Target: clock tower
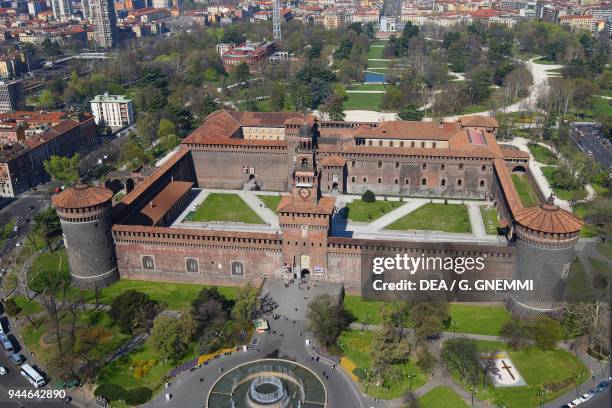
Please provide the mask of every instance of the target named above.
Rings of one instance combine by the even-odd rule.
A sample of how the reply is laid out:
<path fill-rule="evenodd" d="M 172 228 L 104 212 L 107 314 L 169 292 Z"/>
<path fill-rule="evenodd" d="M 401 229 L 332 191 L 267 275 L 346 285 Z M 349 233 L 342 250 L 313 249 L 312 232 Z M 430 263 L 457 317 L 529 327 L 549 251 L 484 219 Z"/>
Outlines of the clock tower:
<path fill-rule="evenodd" d="M 327 240 L 331 226 L 331 217 L 334 211 L 335 197 L 322 197 L 319 188 L 319 175 L 316 164 L 316 124 L 311 122 L 304 122 L 299 129 L 299 133 L 294 136 L 294 141 L 289 146 L 294 149 L 291 179 L 291 195 L 284 196 L 278 208 L 279 220 L 283 233 L 283 267 L 285 279 L 310 277 L 321 280 L 327 279 Z"/>

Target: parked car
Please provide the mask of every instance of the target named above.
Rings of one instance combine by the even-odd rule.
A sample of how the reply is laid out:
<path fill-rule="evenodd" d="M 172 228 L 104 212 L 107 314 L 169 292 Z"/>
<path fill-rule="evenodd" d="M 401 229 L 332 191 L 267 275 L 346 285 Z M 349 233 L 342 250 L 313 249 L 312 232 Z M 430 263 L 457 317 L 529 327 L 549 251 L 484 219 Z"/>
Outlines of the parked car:
<path fill-rule="evenodd" d="M 17 366 L 21 365 L 24 362 L 24 358 L 19 354 L 10 354 L 8 358 L 11 363 Z"/>
<path fill-rule="evenodd" d="M 6 375 L 8 372 L 6 368 L 2 366 L 0 366 L 0 376 Z"/>

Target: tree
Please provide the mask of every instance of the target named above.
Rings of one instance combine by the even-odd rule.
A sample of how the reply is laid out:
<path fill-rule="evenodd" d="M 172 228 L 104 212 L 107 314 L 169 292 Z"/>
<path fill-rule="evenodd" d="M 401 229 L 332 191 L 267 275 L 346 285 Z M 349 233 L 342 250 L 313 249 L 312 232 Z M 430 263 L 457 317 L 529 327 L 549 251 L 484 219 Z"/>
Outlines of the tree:
<path fill-rule="evenodd" d="M 475 342 L 470 339 L 459 338 L 448 340 L 443 344 L 442 356 L 448 368 L 458 374 L 467 384 L 474 385 L 478 383 L 481 368 L 478 349 Z"/>
<path fill-rule="evenodd" d="M 347 313 L 339 302 L 331 296 L 327 294 L 317 295 L 309 304 L 307 314 L 308 326 L 316 338 L 323 347 L 327 347 L 335 343 L 342 331 L 348 327 L 349 321 L 349 317 Z"/>
<path fill-rule="evenodd" d="M 420 299 L 414 302 L 411 306 L 411 315 L 415 330 L 415 334 L 417 341 L 423 343 L 427 338 L 438 334 L 444 330 L 446 322 L 450 319 L 449 306 L 445 300 L 429 299 Z"/>
<path fill-rule="evenodd" d="M 53 179 L 61 182 L 66 185 L 74 184 L 79 179 L 79 165 L 80 157 L 78 153 L 70 157 L 52 155 L 49 159 L 44 161 L 43 165 L 45 170 L 49 175 Z"/>
<path fill-rule="evenodd" d="M 286 90 L 284 86 L 280 83 L 275 83 L 272 87 L 270 95 L 270 106 L 273 111 L 282 111 L 284 107 L 285 95 Z"/>
<path fill-rule="evenodd" d="M 153 323 L 154 318 L 162 309 L 161 305 L 145 294 L 134 290 L 128 290 L 113 299 L 110 305 L 109 315 L 115 324 L 120 328 L 123 333 L 135 335 L 149 330 Z"/>
<path fill-rule="evenodd" d="M 362 201 L 366 202 L 367 203 L 372 203 L 376 201 L 376 197 L 374 193 L 370 190 L 366 190 L 362 195 Z"/>
<path fill-rule="evenodd" d="M 560 322 L 547 316 L 542 316 L 532 323 L 531 330 L 536 346 L 544 350 L 552 350 L 556 348 L 558 343 L 562 337 L 562 330 Z"/>
<path fill-rule="evenodd" d="M 418 121 L 422 120 L 423 116 L 423 112 L 418 109 L 415 105 L 411 104 L 403 107 L 398 114 L 399 118 L 403 120 L 410 121 Z"/>
<path fill-rule="evenodd" d="M 346 99 L 346 95 L 343 89 L 336 89 L 328 96 L 326 100 L 322 109 L 323 112 L 326 112 L 330 120 L 337 121 L 343 121 L 345 117 L 343 103 Z"/>
<path fill-rule="evenodd" d="M 161 315 L 155 318 L 151 332 L 150 340 L 153 346 L 160 354 L 165 359 L 175 362 L 179 360 L 185 354 L 188 349 L 193 336 L 195 334 L 197 324 L 192 314 L 188 312 L 182 312 L 178 318 Z"/>
<path fill-rule="evenodd" d="M 123 161 L 130 170 L 134 171 L 138 169 L 144 165 L 152 162 L 153 158 L 152 154 L 146 151 L 134 141 L 130 140 L 123 145 L 121 152 L 121 161 Z"/>
<path fill-rule="evenodd" d="M 46 89 L 41 92 L 41 93 L 38 98 L 37 103 L 38 101 L 37 105 L 41 108 L 46 109 L 52 109 L 56 107 L 56 103 L 55 98 L 53 94 L 50 90 Z"/>
<path fill-rule="evenodd" d="M 52 251 L 50 238 L 61 233 L 61 226 L 59 218 L 56 212 L 53 208 L 49 207 L 33 216 L 34 225 L 33 226 L 33 230 L 41 236 L 45 241 L 47 248 Z"/>
<path fill-rule="evenodd" d="M 503 325 L 500 331 L 500 335 L 509 346 L 516 350 L 529 344 L 531 340 L 531 336 L 529 324 L 522 320 L 513 318 Z"/>
<path fill-rule="evenodd" d="M 250 70 L 248 65 L 244 62 L 241 62 L 236 68 L 234 73 L 237 81 L 240 84 L 246 83 L 250 77 Z"/>
<path fill-rule="evenodd" d="M 247 285 L 238 289 L 236 299 L 231 311 L 232 318 L 242 325 L 247 326 L 251 324 L 252 320 L 256 318 L 259 312 L 261 303 L 258 294 L 258 290 L 249 283 Z"/>
<path fill-rule="evenodd" d="M 160 123 L 158 119 L 155 115 L 146 112 L 142 112 L 144 113 L 139 114 L 136 122 L 136 126 L 138 133 L 138 137 L 143 148 L 149 148 L 157 136 L 159 124 Z"/>
<path fill-rule="evenodd" d="M 491 76 L 487 69 L 482 69 L 473 74 L 469 81 L 468 88 L 468 93 L 472 103 L 479 105 L 483 102 L 487 100 L 491 94 Z"/>

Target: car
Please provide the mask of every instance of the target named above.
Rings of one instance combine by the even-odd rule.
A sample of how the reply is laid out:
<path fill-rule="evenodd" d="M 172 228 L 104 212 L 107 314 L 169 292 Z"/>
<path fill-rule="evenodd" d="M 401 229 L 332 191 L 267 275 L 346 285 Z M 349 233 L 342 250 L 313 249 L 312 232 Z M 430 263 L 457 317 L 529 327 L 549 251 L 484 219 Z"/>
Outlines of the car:
<path fill-rule="evenodd" d="M 21 365 L 24 361 L 24 358 L 19 354 L 10 354 L 8 358 L 11 363 L 17 366 Z"/>
<path fill-rule="evenodd" d="M 571 407 L 575 407 L 579 405 L 583 402 L 581 398 L 577 398 L 573 400 L 568 404 Z"/>
<path fill-rule="evenodd" d="M 608 381 L 603 381 L 598 384 L 599 385 L 595 388 L 595 392 L 600 392 L 604 390 L 608 387 L 609 383 Z"/>
<path fill-rule="evenodd" d="M 8 372 L 6 368 L 2 366 L 0 366 L 0 376 L 6 375 Z"/>
<path fill-rule="evenodd" d="M 13 228 L 13 232 L 18 232 L 19 230 L 18 226 L 14 226 Z"/>
<path fill-rule="evenodd" d="M 581 402 L 585 402 L 592 398 L 592 394 L 588 393 L 586 393 L 581 396 L 580 397 Z"/>
<path fill-rule="evenodd" d="M 16 245 L 16 247 L 21 247 L 21 243 L 19 242 L 17 242 Z"/>

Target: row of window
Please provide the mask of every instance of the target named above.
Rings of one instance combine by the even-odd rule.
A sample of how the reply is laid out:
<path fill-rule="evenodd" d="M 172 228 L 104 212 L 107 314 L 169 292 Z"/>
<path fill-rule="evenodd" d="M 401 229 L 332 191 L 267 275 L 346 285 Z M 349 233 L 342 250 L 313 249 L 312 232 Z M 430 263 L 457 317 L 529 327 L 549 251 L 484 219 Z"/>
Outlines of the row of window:
<path fill-rule="evenodd" d="M 245 274 L 245 267 L 244 262 L 240 261 L 230 261 L 230 269 L 232 277 L 243 277 Z M 199 259 L 195 258 L 187 257 L 185 260 L 185 271 L 192 273 L 199 273 Z M 152 255 L 142 255 L 141 258 L 142 270 L 155 270 L 155 257 Z M 222 270 L 222 264 L 218 262 L 218 268 Z M 211 264 L 215 264 L 215 261 L 211 261 Z"/>
<path fill-rule="evenodd" d="M 417 148 L 417 142 L 413 141 L 409 142 L 399 141 L 397 146 L 402 147 L 407 147 L 408 144 L 412 148 Z M 381 147 L 384 146 L 384 140 L 378 140 L 378 143 L 376 143 L 371 140 L 367 140 L 367 146 L 377 146 Z M 395 147 L 395 141 L 389 139 L 388 147 Z M 426 148 L 426 142 L 420 141 L 418 147 L 422 148 Z M 437 148 L 437 143 L 432 141 L 431 148 Z M 363 141 L 359 141 L 355 144 L 361 145 Z"/>
<path fill-rule="evenodd" d="M 427 177 L 422 177 L 420 186 L 427 186 Z M 456 179 L 456 187 L 462 187 L 463 183 L 463 179 Z M 447 184 L 447 180 L 443 177 L 440 181 L 440 186 L 445 187 Z M 479 182 L 479 187 L 486 187 L 486 181 L 482 178 Z M 404 182 L 405 185 L 410 185 L 410 179 L 405 177 Z M 394 180 L 394 184 L 398 185 L 400 180 L 396 177 Z M 382 184 L 382 178 L 378 177 L 377 180 L 377 184 Z M 351 177 L 351 182 L 356 183 L 356 177 Z M 362 180 L 363 183 L 367 183 L 367 177 L 363 177 Z"/>
<path fill-rule="evenodd" d="M 458 166 L 458 170 L 462 171 L 464 168 L 464 164 L 459 162 Z M 440 165 L 440 171 L 445 171 L 446 167 L 444 163 Z M 428 169 L 427 168 L 427 163 L 422 163 L 421 168 L 424 170 Z M 481 171 L 485 172 L 487 168 L 485 164 L 481 166 Z M 382 168 L 383 166 L 383 162 L 379 160 L 378 164 L 378 168 Z M 351 160 L 351 167 L 355 167 L 357 163 L 353 160 L 352 162 Z M 395 168 L 399 168 L 400 167 L 400 163 L 399 162 L 395 162 Z"/>

